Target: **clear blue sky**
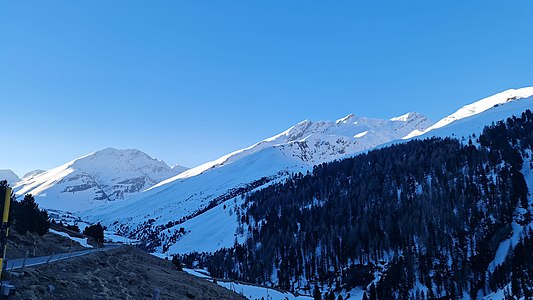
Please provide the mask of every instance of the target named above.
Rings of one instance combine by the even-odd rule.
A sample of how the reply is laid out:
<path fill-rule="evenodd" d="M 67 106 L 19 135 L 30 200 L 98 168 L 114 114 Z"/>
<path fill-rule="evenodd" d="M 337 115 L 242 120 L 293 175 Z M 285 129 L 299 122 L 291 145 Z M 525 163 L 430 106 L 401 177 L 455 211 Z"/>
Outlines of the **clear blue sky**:
<path fill-rule="evenodd" d="M 13 168 L 19 175 L 36 168 L 48 169 L 90 152 L 109 147 L 139 149 L 170 164 L 194 166 L 278 133 L 302 120 L 334 120 L 351 113 L 367 117 L 386 118 L 416 110 L 436 120 L 465 104 L 506 89 L 533 85 L 533 4 L 532 0 L 484 1 L 224 1 L 95 1 L 0 1 L 0 168 Z"/>

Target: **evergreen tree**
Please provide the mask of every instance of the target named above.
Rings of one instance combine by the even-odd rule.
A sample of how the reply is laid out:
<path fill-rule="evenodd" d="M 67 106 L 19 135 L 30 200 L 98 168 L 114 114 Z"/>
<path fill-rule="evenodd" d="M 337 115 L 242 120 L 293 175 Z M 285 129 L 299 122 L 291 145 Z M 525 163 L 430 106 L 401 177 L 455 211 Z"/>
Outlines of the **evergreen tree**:
<path fill-rule="evenodd" d="M 173 255 L 172 258 L 171 263 L 172 261 L 172 263 L 178 271 L 183 271 L 182 264 L 178 256 L 177 255 Z"/>
<path fill-rule="evenodd" d="M 27 194 L 24 198 L 20 203 L 16 201 L 12 203 L 15 229 L 21 234 L 25 234 L 28 232 L 32 233 L 36 233 L 40 235 L 47 233 L 50 227 L 50 221 L 47 212 L 44 210 L 40 210 L 34 198 L 31 194 Z"/>
<path fill-rule="evenodd" d="M 97 224 L 89 226 L 84 229 L 83 234 L 88 236 L 94 239 L 95 241 L 99 243 L 103 243 L 104 241 L 104 230 L 100 223 L 97 223 Z"/>
<path fill-rule="evenodd" d="M 313 299 L 316 300 L 322 300 L 322 296 L 320 291 L 317 284 L 316 286 L 315 284 L 315 286 L 313 294 Z"/>

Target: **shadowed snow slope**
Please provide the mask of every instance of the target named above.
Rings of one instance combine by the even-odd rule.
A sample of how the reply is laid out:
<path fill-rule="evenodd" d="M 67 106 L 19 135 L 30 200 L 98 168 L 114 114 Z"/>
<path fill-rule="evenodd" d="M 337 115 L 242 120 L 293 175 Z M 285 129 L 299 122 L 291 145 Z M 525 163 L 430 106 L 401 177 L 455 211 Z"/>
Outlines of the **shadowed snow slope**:
<path fill-rule="evenodd" d="M 66 211 L 78 211 L 90 208 L 106 202 L 124 199 L 150 187 L 159 182 L 177 174 L 171 168 L 162 161 L 157 160 L 138 150 L 120 150 L 108 148 L 82 157 L 50 170 L 33 172 L 28 174 L 14 186 L 17 195 L 33 194 L 41 207 Z"/>
<path fill-rule="evenodd" d="M 200 208 L 207 206 L 211 200 L 245 184 L 252 182 L 263 177 L 274 176 L 284 169 L 293 170 L 301 170 L 300 162 L 293 158 L 288 158 L 279 150 L 272 148 L 261 150 L 260 155 L 250 155 L 224 167 L 211 170 L 200 175 L 175 180 L 171 183 L 147 190 L 125 201 L 113 202 L 84 212 L 80 215 L 90 221 L 99 221 L 112 227 L 115 220 L 123 224 L 134 225 L 140 224 L 151 218 L 156 220 L 155 225 L 165 224 L 169 221 L 173 221 L 192 214 Z"/>

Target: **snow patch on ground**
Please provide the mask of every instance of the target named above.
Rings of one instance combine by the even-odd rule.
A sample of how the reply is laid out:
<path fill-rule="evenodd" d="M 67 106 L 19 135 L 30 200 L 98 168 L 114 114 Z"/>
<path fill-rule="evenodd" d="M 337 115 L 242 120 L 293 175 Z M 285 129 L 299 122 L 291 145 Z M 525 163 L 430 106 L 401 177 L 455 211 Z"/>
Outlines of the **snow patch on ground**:
<path fill-rule="evenodd" d="M 505 299 L 505 295 L 504 290 L 506 289 L 510 290 L 510 284 L 508 284 L 508 285 L 503 288 L 505 289 L 501 289 L 495 292 L 491 293 L 487 295 L 482 298 L 484 300 L 501 300 Z M 468 297 L 467 299 L 469 299 Z"/>
<path fill-rule="evenodd" d="M 74 241 L 79 243 L 82 246 L 88 248 L 93 248 L 93 246 L 89 244 L 88 243 L 88 239 L 86 238 L 81 238 L 73 237 L 69 235 L 66 233 L 58 231 L 51 229 L 49 229 L 50 232 L 54 234 L 69 238 L 70 239 Z"/>
<path fill-rule="evenodd" d="M 198 269 L 192 269 L 184 268 L 183 270 L 191 275 L 202 278 L 207 279 L 211 279 L 208 272 L 204 270 Z"/>
<path fill-rule="evenodd" d="M 352 300 L 352 299 L 356 300 L 360 300 L 363 299 L 363 296 L 365 292 L 365 290 L 361 288 L 355 288 L 347 292 L 341 292 L 343 293 L 339 294 L 343 296 L 343 299 L 348 299 Z M 367 292 L 367 297 L 369 296 Z M 348 297 L 349 295 L 349 299 Z"/>
<path fill-rule="evenodd" d="M 230 290 L 242 295 L 248 299 L 253 300 L 259 300 L 263 299 L 267 300 L 312 300 L 313 298 L 309 296 L 296 296 L 292 294 L 287 292 L 283 292 L 269 288 L 243 284 L 239 283 L 229 282 L 222 282 L 218 281 L 217 284 Z"/>
<path fill-rule="evenodd" d="M 267 287 L 263 286 L 259 286 L 250 284 L 238 283 L 230 281 L 223 281 L 217 280 L 217 284 L 232 291 L 238 294 L 242 295 L 248 299 L 253 300 L 262 300 L 260 299 L 269 300 L 312 300 L 313 298 L 309 296 L 296 296 L 290 293 Z M 184 268 L 183 270 L 189 274 L 197 277 L 205 279 L 209 281 L 214 282 L 213 278 L 209 274 L 206 270 L 196 269 L 190 269 Z"/>
<path fill-rule="evenodd" d="M 107 241 L 114 243 L 134 244 L 136 244 L 139 242 L 138 240 L 118 235 L 111 231 L 104 231 L 104 239 Z"/>
<path fill-rule="evenodd" d="M 512 236 L 508 239 L 501 242 L 496 252 L 494 260 L 489 264 L 488 271 L 493 272 L 496 266 L 500 265 L 504 262 L 507 257 L 509 250 L 513 248 L 519 241 L 523 231 L 523 227 L 516 223 L 517 222 L 512 222 Z"/>

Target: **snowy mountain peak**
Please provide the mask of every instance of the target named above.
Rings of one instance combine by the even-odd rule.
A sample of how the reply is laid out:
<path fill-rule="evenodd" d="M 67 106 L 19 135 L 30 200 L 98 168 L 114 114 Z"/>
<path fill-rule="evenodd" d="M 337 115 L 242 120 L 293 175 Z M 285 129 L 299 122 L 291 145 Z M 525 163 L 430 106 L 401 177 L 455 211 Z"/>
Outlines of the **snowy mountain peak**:
<path fill-rule="evenodd" d="M 346 124 L 346 123 L 350 122 L 351 119 L 355 118 L 355 115 L 354 114 L 350 114 L 346 116 L 340 119 L 339 119 L 334 123 L 338 124 L 342 123 Z"/>
<path fill-rule="evenodd" d="M 38 169 L 31 171 L 23 175 L 22 180 L 27 180 L 29 178 L 33 177 L 46 171 L 47 170 L 42 170 Z"/>
<path fill-rule="evenodd" d="M 170 168 L 177 173 L 181 173 L 190 169 L 190 168 L 177 164 L 175 165 L 174 165 Z"/>
<path fill-rule="evenodd" d="M 17 196 L 29 193 L 34 195 L 43 207 L 64 210 L 76 211 L 94 206 L 107 201 L 121 200 L 148 188 L 163 180 L 176 175 L 180 170 L 171 168 L 163 162 L 153 158 L 145 153 L 135 149 L 122 150 L 111 148 L 107 148 L 86 155 L 50 170 L 42 172 L 35 172 L 26 176 L 14 186 Z"/>
<path fill-rule="evenodd" d="M 116 157 L 124 159 L 129 160 L 137 158 L 140 158 L 157 161 L 157 159 L 151 157 L 145 153 L 139 150 L 135 149 L 125 149 L 121 150 L 119 149 L 109 147 L 104 149 L 97 151 L 85 156 L 79 158 L 75 161 L 80 161 L 86 159 L 107 159 L 111 157 Z"/>
<path fill-rule="evenodd" d="M 20 179 L 12 170 L 8 169 L 0 169 L 0 181 L 5 180 L 7 180 L 8 184 L 12 185 L 20 181 Z"/>
<path fill-rule="evenodd" d="M 403 115 L 391 118 L 390 120 L 393 121 L 399 121 L 406 122 L 412 120 L 423 119 L 427 119 L 424 115 L 416 112 L 410 112 Z"/>
<path fill-rule="evenodd" d="M 84 170 L 102 173 L 124 170 L 128 171 L 139 170 L 146 174 L 157 174 L 162 172 L 165 173 L 170 170 L 170 167 L 164 162 L 151 157 L 142 151 L 135 149 L 127 149 L 121 150 L 113 148 L 106 148 L 104 149 L 79 158 L 71 162 L 71 167 L 84 169 Z"/>
<path fill-rule="evenodd" d="M 419 136 L 435 129 L 441 128 L 450 124 L 450 123 L 476 115 L 486 111 L 494 107 L 504 104 L 533 96 L 533 87 L 524 87 L 526 88 L 514 89 L 510 89 L 483 99 L 477 101 L 471 104 L 465 105 L 454 113 L 442 119 L 425 130 L 415 130 L 403 138 L 408 139 L 414 137 Z"/>

